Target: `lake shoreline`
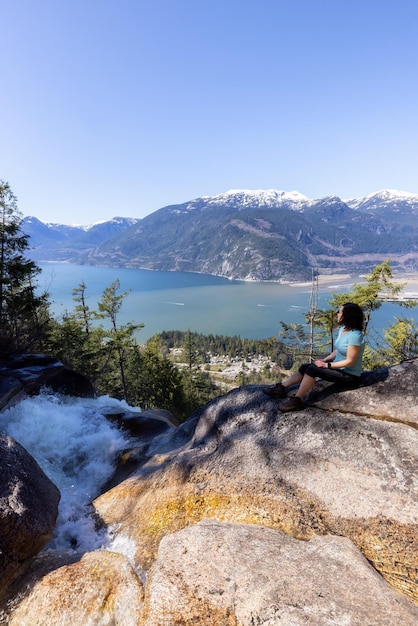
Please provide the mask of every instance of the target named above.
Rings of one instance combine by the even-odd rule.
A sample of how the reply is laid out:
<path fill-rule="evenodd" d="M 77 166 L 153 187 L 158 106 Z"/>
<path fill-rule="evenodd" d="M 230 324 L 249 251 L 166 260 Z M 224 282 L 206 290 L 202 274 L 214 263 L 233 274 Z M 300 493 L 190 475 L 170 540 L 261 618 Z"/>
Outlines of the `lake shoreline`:
<path fill-rule="evenodd" d="M 349 274 L 326 274 L 322 275 L 318 275 L 318 287 L 324 286 L 328 288 L 331 283 L 338 283 L 353 284 L 356 282 L 363 282 L 365 275 L 356 276 Z M 393 282 L 397 284 L 404 284 L 406 288 L 410 286 L 418 289 L 418 273 L 407 273 L 405 274 L 399 274 L 393 275 Z M 288 283 L 286 284 L 292 287 L 303 287 L 312 286 L 312 281 L 308 282 L 297 282 Z M 335 285 L 336 288 L 341 285 Z"/>
<path fill-rule="evenodd" d="M 37 261 L 42 265 L 46 266 L 55 264 L 60 265 L 75 266 L 80 268 L 87 267 L 94 267 L 111 270 L 138 270 L 157 274 L 162 273 L 179 273 L 209 276 L 235 282 L 239 282 L 259 284 L 271 284 L 288 287 L 294 287 L 298 288 L 305 287 L 312 287 L 313 281 L 302 281 L 270 280 L 265 281 L 261 280 L 234 278 L 222 275 L 212 274 L 208 274 L 201 272 L 179 272 L 176 270 L 156 270 L 143 267 L 116 267 L 105 265 L 81 265 L 67 261 L 45 261 Z M 355 282 L 361 282 L 367 274 L 355 275 L 348 273 L 328 273 L 326 274 L 318 274 L 317 278 L 319 287 L 323 286 L 328 288 L 331 283 L 342 283 L 346 286 Z M 418 272 L 410 272 L 403 274 L 396 274 L 392 276 L 395 283 L 406 283 L 406 287 L 410 285 L 418 288 Z M 336 284 L 336 289 L 342 285 Z"/>

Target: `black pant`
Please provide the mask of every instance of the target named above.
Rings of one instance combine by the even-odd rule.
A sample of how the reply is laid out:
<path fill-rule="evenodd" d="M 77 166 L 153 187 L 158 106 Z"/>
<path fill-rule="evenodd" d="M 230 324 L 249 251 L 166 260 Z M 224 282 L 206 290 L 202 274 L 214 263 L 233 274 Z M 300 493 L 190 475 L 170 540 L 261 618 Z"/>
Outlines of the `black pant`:
<path fill-rule="evenodd" d="M 299 373 L 303 375 L 306 374 L 314 378 L 320 378 L 330 382 L 344 384 L 351 386 L 358 386 L 360 383 L 360 377 L 346 372 L 342 369 L 335 369 L 318 367 L 312 363 L 308 363 L 300 366 Z"/>

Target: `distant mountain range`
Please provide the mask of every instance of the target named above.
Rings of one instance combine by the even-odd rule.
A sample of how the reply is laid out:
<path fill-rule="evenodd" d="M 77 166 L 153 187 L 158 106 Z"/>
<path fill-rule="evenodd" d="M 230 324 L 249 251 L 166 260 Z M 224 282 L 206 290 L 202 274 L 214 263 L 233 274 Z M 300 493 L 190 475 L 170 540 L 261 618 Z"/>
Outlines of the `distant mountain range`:
<path fill-rule="evenodd" d="M 21 228 L 30 238 L 30 257 L 36 261 L 65 261 L 80 264 L 204 273 L 237 279 L 261 281 L 288 281 L 311 279 L 313 267 L 321 273 L 351 273 L 368 271 L 383 260 L 391 257 L 393 270 L 401 272 L 418 271 L 418 194 L 391 190 L 383 190 L 364 197 L 344 200 L 334 196 L 313 200 L 299 193 L 274 190 L 233 190 L 219 195 L 201 197 L 182 204 L 166 206 L 141 219 L 117 217 L 88 227 L 44 223 L 34 217 L 25 217 Z"/>

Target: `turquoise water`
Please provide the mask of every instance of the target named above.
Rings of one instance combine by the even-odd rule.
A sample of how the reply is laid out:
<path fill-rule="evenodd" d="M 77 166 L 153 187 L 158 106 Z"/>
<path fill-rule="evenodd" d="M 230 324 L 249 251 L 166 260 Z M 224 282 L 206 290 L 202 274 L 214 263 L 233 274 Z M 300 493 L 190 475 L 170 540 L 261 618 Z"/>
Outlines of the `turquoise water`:
<path fill-rule="evenodd" d="M 141 323 L 145 325 L 137 337 L 142 342 L 161 330 L 189 330 L 206 334 L 238 335 L 244 338 L 262 339 L 274 336 L 281 330 L 280 321 L 287 323 L 304 323 L 304 313 L 308 311 L 311 292 L 311 285 L 281 285 L 274 283 L 256 283 L 231 280 L 207 275 L 177 272 L 157 272 L 146 270 L 110 268 L 53 263 L 39 263 L 42 273 L 39 279 L 40 287 L 48 290 L 51 296 L 53 313 L 58 317 L 66 311 L 72 311 L 75 305 L 71 291 L 83 281 L 86 285 L 86 300 L 91 309 L 96 309 L 104 289 L 118 278 L 120 282 L 121 292 L 131 290 L 125 299 L 119 315 L 119 324 L 128 322 Z M 387 303 L 374 313 L 372 319 L 372 330 L 378 331 L 387 326 L 394 317 L 403 313 L 418 320 L 418 308 L 408 312 L 391 303 Z M 331 293 L 344 291 L 352 284 L 352 280 L 320 287 L 319 306 L 325 309 Z"/>

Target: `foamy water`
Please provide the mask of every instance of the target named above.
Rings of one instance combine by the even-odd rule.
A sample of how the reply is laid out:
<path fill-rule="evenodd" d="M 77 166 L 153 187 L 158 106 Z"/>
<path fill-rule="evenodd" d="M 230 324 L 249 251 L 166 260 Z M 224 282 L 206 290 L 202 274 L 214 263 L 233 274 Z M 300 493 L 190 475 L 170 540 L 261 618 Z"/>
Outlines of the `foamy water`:
<path fill-rule="evenodd" d="M 133 409 L 126 404 L 106 396 L 96 399 L 82 399 L 43 393 L 38 396 L 26 399 L 0 414 L 0 432 L 6 433 L 20 443 L 36 460 L 45 473 L 60 490 L 61 498 L 56 529 L 48 548 L 59 549 L 73 549 L 89 551 L 107 546 L 112 539 L 105 531 L 96 529 L 90 503 L 99 494 L 100 489 L 113 473 L 116 458 L 122 450 L 132 446 L 132 440 L 103 417 L 103 412 L 114 412 Z"/>

